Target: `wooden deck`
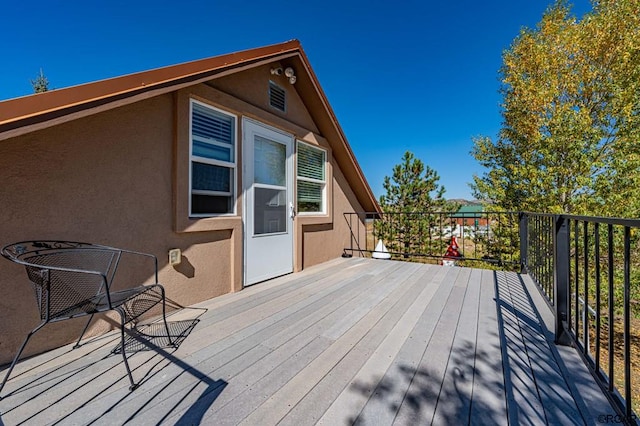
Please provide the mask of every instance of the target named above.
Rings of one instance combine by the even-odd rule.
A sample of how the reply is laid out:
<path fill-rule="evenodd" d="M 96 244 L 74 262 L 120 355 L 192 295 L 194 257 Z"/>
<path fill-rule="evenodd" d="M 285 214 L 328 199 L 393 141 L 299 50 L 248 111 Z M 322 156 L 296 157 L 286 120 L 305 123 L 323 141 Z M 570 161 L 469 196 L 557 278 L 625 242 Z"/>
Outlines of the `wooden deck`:
<path fill-rule="evenodd" d="M 5 389 L 0 404 L 0 424 L 118 424 L 307 425 L 314 424 L 335 425 L 356 424 L 369 425 L 552 424 L 598 424 L 598 415 L 615 414 L 572 348 L 557 348 L 548 341 L 548 309 L 525 275 L 484 270 L 354 258 L 340 259 L 200 304 L 208 309 L 177 350 L 145 350 L 130 356 L 134 377 L 143 381 L 137 391 L 128 392 L 128 381 L 120 355 L 110 354 L 119 337 L 111 334 L 90 340 L 79 349 L 63 348 L 20 362 Z M 198 311 L 187 309 L 170 317 L 173 326 L 187 323 Z"/>

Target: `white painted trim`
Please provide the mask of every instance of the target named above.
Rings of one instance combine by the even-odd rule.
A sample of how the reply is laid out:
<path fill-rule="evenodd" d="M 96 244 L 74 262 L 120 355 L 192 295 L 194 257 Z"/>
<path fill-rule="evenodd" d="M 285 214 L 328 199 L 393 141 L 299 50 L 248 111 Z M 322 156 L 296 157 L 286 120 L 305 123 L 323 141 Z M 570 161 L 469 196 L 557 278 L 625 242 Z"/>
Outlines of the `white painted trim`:
<path fill-rule="evenodd" d="M 292 272 L 294 268 L 295 228 L 293 220 L 287 213 L 286 232 L 253 235 L 254 224 L 250 223 L 253 219 L 253 201 L 251 197 L 253 187 L 264 188 L 279 190 L 287 190 L 287 198 L 285 208 L 288 213 L 289 203 L 294 202 L 295 180 L 294 167 L 293 163 L 295 139 L 293 135 L 248 117 L 242 117 L 242 130 L 243 156 L 242 160 L 243 184 L 243 223 L 244 235 L 243 254 L 244 264 L 243 285 L 247 286 L 277 276 Z M 256 133 L 261 137 L 269 138 L 283 144 L 283 138 L 287 140 L 286 172 L 287 180 L 285 187 L 275 185 L 253 184 L 253 172 L 247 173 L 253 167 L 254 151 L 249 149 L 249 144 L 253 149 L 253 142 L 249 139 Z M 284 244 L 270 251 L 274 256 L 274 270 L 264 271 L 259 264 L 252 272 L 259 271 L 250 275 L 250 268 L 260 261 L 265 263 L 265 259 L 248 259 L 251 255 L 255 256 L 255 250 L 261 251 L 260 246 L 267 244 L 268 237 L 276 237 L 271 243 Z M 284 249 L 287 258 L 286 265 L 278 265 L 277 254 L 282 253 Z M 251 174 L 251 179 L 247 176 Z"/>
<path fill-rule="evenodd" d="M 296 150 L 295 155 L 296 159 L 295 164 L 296 164 L 295 171 L 295 195 L 296 211 L 299 216 L 317 216 L 326 215 L 327 209 L 327 187 L 328 169 L 327 165 L 328 161 L 328 152 L 325 148 L 297 139 L 296 140 Z M 316 149 L 324 152 L 324 181 L 320 180 L 302 177 L 299 177 L 297 173 L 298 169 L 298 144 L 303 144 L 313 149 Z M 298 205 L 297 192 L 298 188 L 297 184 L 298 180 L 314 183 L 322 184 L 322 211 L 314 212 L 298 212 Z"/>
<path fill-rule="evenodd" d="M 190 97 L 189 102 L 189 156 L 188 179 L 189 183 L 188 194 L 188 216 L 200 218 L 207 217 L 228 217 L 237 215 L 237 200 L 238 174 L 237 170 L 238 156 L 238 116 L 229 112 Z M 213 110 L 219 113 L 233 118 L 233 125 L 232 134 L 234 143 L 233 146 L 233 163 L 196 156 L 193 155 L 193 142 L 194 138 L 193 133 L 193 104 L 198 104 L 203 107 Z M 212 191 L 193 190 L 192 181 L 192 166 L 194 161 L 206 164 L 230 168 L 233 172 L 233 180 L 230 194 L 222 192 Z M 213 214 L 192 212 L 192 194 L 201 195 L 217 195 L 230 196 L 232 200 L 233 211 L 229 213 Z M 220 146 L 226 144 L 216 144 Z"/>

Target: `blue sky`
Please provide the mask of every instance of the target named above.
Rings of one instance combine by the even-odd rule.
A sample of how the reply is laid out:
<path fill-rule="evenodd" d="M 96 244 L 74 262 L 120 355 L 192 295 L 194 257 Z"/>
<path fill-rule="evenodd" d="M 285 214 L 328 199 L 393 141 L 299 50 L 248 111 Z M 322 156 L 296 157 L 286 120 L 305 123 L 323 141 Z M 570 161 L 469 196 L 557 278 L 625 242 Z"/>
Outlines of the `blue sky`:
<path fill-rule="evenodd" d="M 440 2 L 430 1 L 302 1 L 296 2 L 238 1 L 75 1 L 33 1 L 21 2 L 4 0 L 0 17 L 0 43 L 3 59 L 0 68 L 0 100 L 27 95 L 32 91 L 30 81 L 43 69 L 54 89 L 294 39 L 300 40 L 376 196 L 381 196 L 383 179 L 408 149 L 439 173 L 448 198 L 471 198 L 470 183 L 474 174 L 481 174 L 483 170 L 470 155 L 474 135 L 495 136 L 501 125 L 498 71 L 503 50 L 507 49 L 522 27 L 534 27 L 552 1 L 540 0 L 504 0 Z M 592 8 L 588 0 L 573 0 L 574 12 L 578 17 Z"/>

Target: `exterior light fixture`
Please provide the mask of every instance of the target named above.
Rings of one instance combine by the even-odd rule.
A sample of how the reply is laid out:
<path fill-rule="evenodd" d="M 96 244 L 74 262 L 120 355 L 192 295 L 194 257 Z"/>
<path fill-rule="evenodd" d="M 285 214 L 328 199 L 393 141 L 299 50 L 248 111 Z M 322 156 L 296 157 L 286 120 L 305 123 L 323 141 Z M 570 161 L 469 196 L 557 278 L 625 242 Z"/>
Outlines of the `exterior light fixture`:
<path fill-rule="evenodd" d="M 290 84 L 295 84 L 297 80 L 294 69 L 292 67 L 288 67 L 283 70 L 282 66 L 276 68 L 271 68 L 270 72 L 271 72 L 272 75 L 277 75 L 279 76 L 284 74 L 284 76 L 288 78 Z"/>
<path fill-rule="evenodd" d="M 289 80 L 290 84 L 296 84 L 294 83 L 298 80 L 297 79 L 295 75 L 294 69 L 290 67 L 288 67 L 284 70 L 284 74 Z"/>

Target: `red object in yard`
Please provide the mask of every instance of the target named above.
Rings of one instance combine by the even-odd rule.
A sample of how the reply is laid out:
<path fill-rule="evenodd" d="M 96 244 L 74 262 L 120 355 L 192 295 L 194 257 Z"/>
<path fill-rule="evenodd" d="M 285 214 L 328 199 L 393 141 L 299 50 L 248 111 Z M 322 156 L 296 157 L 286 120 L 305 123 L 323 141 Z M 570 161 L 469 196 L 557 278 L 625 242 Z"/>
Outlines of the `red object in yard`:
<path fill-rule="evenodd" d="M 459 251 L 459 247 L 455 236 L 451 236 L 451 241 L 443 257 L 441 264 L 449 266 L 455 266 L 455 261 L 462 257 Z"/>

